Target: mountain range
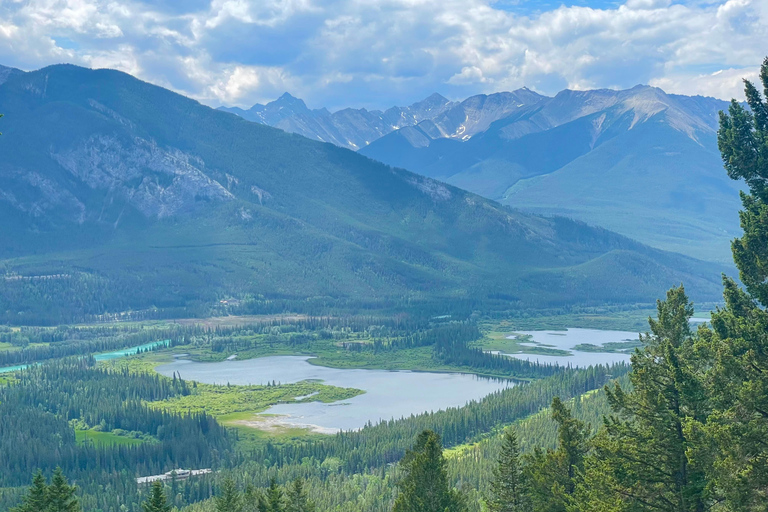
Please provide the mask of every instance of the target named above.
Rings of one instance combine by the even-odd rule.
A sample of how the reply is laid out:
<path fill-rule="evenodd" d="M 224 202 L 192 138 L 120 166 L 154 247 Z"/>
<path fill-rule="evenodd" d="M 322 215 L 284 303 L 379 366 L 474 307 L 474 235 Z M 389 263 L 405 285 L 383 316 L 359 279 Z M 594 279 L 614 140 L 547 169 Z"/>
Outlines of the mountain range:
<path fill-rule="evenodd" d="M 301 301 L 354 301 L 358 304 L 411 303 L 427 300 L 500 300 L 514 307 L 559 307 L 563 305 L 647 302 L 661 296 L 670 285 L 684 281 L 693 297 L 711 301 L 720 296 L 719 266 L 652 248 L 606 230 L 560 217 L 545 217 L 513 210 L 438 180 L 381 164 L 355 152 L 239 118 L 117 71 L 58 65 L 31 72 L 4 72 L 0 90 L 0 112 L 4 113 L 0 143 L 0 271 L 0 313 L 18 320 L 32 307 L 54 309 L 56 297 L 72 297 L 83 311 L 99 312 L 150 307 L 169 308 L 214 302 L 228 296 Z"/>
<path fill-rule="evenodd" d="M 353 150 L 358 150 L 392 132 L 417 125 L 432 138 L 446 138 L 467 140 L 472 136 L 487 129 L 493 121 L 500 119 L 514 112 L 524 105 L 533 104 L 540 101 L 546 97 L 524 88 L 513 92 L 473 96 L 462 102 L 453 102 L 436 93 L 423 100 L 406 107 L 393 107 L 385 111 L 347 108 L 332 113 L 325 108 L 309 110 L 304 101 L 286 93 L 276 100 L 265 105 L 257 104 L 246 110 L 236 107 L 219 107 L 224 111 L 236 114 L 250 121 L 275 127 L 291 133 L 296 133 L 311 139 L 330 143 Z"/>
<path fill-rule="evenodd" d="M 724 173 L 716 144 L 717 113 L 729 104 L 713 98 L 672 95 L 654 87 L 640 86 L 627 90 L 563 91 L 551 98 L 523 88 L 513 92 L 474 96 L 457 103 L 436 95 L 405 108 L 394 107 L 384 112 L 346 109 L 332 114 L 325 110 L 309 110 L 301 101 L 287 95 L 267 105 L 236 113 L 255 121 L 356 150 L 376 160 L 444 181 L 524 211 L 561 215 L 601 226 L 659 248 L 724 263 L 730 261 L 730 240 L 738 235 L 739 184 L 730 180 Z M 331 127 L 344 137 L 330 136 Z"/>

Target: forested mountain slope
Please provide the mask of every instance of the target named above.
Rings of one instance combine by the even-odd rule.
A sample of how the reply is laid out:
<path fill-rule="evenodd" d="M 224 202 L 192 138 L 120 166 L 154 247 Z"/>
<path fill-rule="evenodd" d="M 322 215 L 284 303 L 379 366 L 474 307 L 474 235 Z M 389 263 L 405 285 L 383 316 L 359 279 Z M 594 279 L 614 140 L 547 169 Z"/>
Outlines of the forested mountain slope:
<path fill-rule="evenodd" d="M 719 268 L 696 260 L 655 250 L 613 233 L 561 218 L 545 218 L 507 210 L 498 204 L 434 180 L 376 163 L 351 151 L 250 122 L 115 71 L 59 65 L 28 73 L 12 73 L 0 87 L 0 112 L 4 113 L 0 143 L 0 268 L 5 277 L 0 283 L 0 312 L 17 322 L 41 307 L 52 312 L 59 298 L 74 310 L 90 314 L 133 308 L 191 306 L 234 295 L 301 300 L 313 297 L 350 301 L 494 299 L 521 305 L 557 305 L 578 303 L 651 301 L 671 284 L 684 281 L 695 297 L 710 299 L 719 296 Z"/>
<path fill-rule="evenodd" d="M 726 262 L 730 260 L 730 240 L 738 235 L 738 183 L 729 180 L 723 172 L 716 142 L 717 112 L 728 107 L 726 102 L 711 98 L 670 95 L 657 88 L 640 86 L 628 90 L 562 91 L 559 95 L 528 104 L 495 122 L 465 142 L 433 135 L 420 124 L 390 133 L 360 151 L 371 158 L 430 176 L 526 211 L 563 215 L 605 227 L 654 246 L 702 258 Z"/>

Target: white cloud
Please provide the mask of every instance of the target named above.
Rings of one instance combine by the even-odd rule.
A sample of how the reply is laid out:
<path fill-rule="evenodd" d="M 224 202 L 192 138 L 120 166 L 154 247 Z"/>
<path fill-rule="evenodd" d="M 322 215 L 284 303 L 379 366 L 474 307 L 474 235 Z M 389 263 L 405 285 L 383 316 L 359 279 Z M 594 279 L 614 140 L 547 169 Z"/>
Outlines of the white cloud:
<path fill-rule="evenodd" d="M 236 66 L 219 73 L 219 77 L 211 87 L 210 85 L 208 99 L 222 101 L 229 104 L 236 103 L 244 97 L 255 91 L 264 90 L 271 94 L 263 98 L 258 98 L 257 102 L 273 99 L 275 95 L 294 86 L 292 78 L 279 68 L 271 68 Z"/>
<path fill-rule="evenodd" d="M 549 94 L 563 88 L 628 87 L 647 82 L 676 93 L 709 95 L 725 98 L 740 94 L 740 76 L 752 76 L 767 51 L 764 41 L 768 40 L 768 0 L 627 0 L 617 7 L 599 9 L 567 5 L 542 13 L 515 10 L 515 2 L 504 2 L 510 10 L 502 10 L 491 0 L 26 0 L 0 3 L 0 63 L 30 69 L 64 61 L 95 67 L 114 67 L 212 104 L 248 105 L 275 97 L 285 90 L 305 98 L 311 106 L 361 105 L 379 107 L 416 100 L 434 91 L 455 97 L 527 86 Z"/>
<path fill-rule="evenodd" d="M 461 84 L 483 83 L 487 81 L 483 76 L 483 72 L 479 67 L 473 66 L 470 66 L 462 68 L 461 72 L 454 75 L 448 80 L 448 83 L 455 84 Z"/>
<path fill-rule="evenodd" d="M 671 4 L 671 0 L 628 0 L 625 4 L 627 8 L 634 9 L 644 10 L 645 9 L 652 9 L 663 8 L 667 7 Z"/>
<path fill-rule="evenodd" d="M 745 68 L 720 70 L 711 74 L 691 75 L 672 75 L 650 80 L 650 85 L 660 88 L 670 93 L 683 94 L 689 94 L 693 91 L 700 95 L 726 99 L 735 98 L 741 100 L 745 99 L 743 92 L 744 88 L 743 79 L 747 79 L 755 83 L 759 83 L 759 67 Z"/>

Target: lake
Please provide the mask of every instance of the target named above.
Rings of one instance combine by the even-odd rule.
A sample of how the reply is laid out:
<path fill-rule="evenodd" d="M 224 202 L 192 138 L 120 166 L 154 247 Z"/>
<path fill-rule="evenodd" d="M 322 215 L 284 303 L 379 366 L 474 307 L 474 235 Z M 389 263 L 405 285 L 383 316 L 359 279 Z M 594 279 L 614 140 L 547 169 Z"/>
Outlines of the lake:
<path fill-rule="evenodd" d="M 527 335 L 531 336 L 533 343 L 523 345 L 534 346 L 539 345 L 568 351 L 572 354 L 568 356 L 560 356 L 518 353 L 505 355 L 516 358 L 533 362 L 567 365 L 574 367 L 586 367 L 599 364 L 606 365 L 619 362 L 629 362 L 633 349 L 623 353 L 619 352 L 588 352 L 575 350 L 573 347 L 580 344 L 590 344 L 598 346 L 612 342 L 624 342 L 638 339 L 638 333 L 623 331 L 570 328 L 563 331 L 550 330 L 532 331 L 517 331 L 516 335 Z M 512 339 L 518 337 L 514 335 L 507 338 Z"/>
<path fill-rule="evenodd" d="M 263 413 L 281 415 L 280 423 L 329 433 L 341 430 L 355 430 L 371 423 L 464 405 L 471 400 L 478 400 L 494 392 L 514 385 L 513 382 L 488 379 L 466 374 L 329 368 L 310 364 L 308 356 L 271 356 L 254 359 L 203 363 L 180 359 L 155 369 L 159 373 L 170 377 L 175 371 L 184 379 L 213 384 L 256 385 L 270 382 L 291 383 L 306 380 L 320 380 L 329 385 L 361 389 L 367 393 L 348 400 L 327 404 L 317 402 L 294 404 L 278 404 Z"/>

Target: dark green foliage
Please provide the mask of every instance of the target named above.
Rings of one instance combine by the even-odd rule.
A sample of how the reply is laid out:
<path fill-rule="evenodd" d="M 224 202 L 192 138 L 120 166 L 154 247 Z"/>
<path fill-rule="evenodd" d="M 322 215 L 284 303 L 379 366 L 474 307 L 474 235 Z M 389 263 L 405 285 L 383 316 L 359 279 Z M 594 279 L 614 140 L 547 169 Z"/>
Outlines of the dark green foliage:
<path fill-rule="evenodd" d="M 732 101 L 728 114 L 721 112 L 720 120 L 719 145 L 725 166 L 730 177 L 737 180 L 744 179 L 749 187 L 749 193 L 742 193 L 743 209 L 740 213 L 743 236 L 733 242 L 733 254 L 741 279 L 750 295 L 764 305 L 768 304 L 768 265 L 766 257 L 768 253 L 768 240 L 766 230 L 768 223 L 768 126 L 766 122 L 766 114 L 768 107 L 762 96 L 752 83 L 745 81 L 747 98 L 751 111 L 744 108 L 736 101 Z M 768 57 L 761 68 L 761 78 L 765 92 L 768 93 Z"/>
<path fill-rule="evenodd" d="M 163 483 L 159 479 L 153 482 L 150 495 L 142 504 L 142 512 L 171 512 L 171 507 L 167 501 Z"/>
<path fill-rule="evenodd" d="M 400 463 L 404 475 L 399 485 L 400 492 L 393 507 L 393 512 L 461 512 L 466 510 L 462 495 L 449 485 L 447 478 L 446 463 L 442 453 L 442 444 L 438 435 L 432 431 L 426 430 L 419 435 L 413 448 L 407 452 Z"/>
<path fill-rule="evenodd" d="M 526 491 L 522 479 L 520 453 L 516 433 L 511 427 L 504 431 L 501 448 L 498 459 L 498 464 L 494 471 L 491 487 L 491 496 L 487 501 L 487 505 L 490 512 L 524 512 L 527 508 Z"/>
<path fill-rule="evenodd" d="M 19 507 L 12 509 L 13 512 L 81 512 L 79 500 L 76 495 L 76 486 L 68 484 L 67 480 L 61 468 L 57 467 L 53 473 L 50 485 L 47 484 L 42 472 L 38 470 L 34 475 L 32 484 Z"/>
<path fill-rule="evenodd" d="M 297 478 L 286 488 L 286 503 L 285 512 L 315 512 L 316 508 L 314 503 L 309 499 L 307 493 L 303 479 Z"/>
<path fill-rule="evenodd" d="M 642 337 L 645 347 L 632 355 L 631 391 L 626 391 L 618 384 L 612 389 L 606 387 L 606 393 L 614 414 L 604 420 L 604 428 L 595 440 L 595 455 L 591 460 L 586 483 L 583 487 L 583 506 L 597 508 L 611 504 L 631 510 L 641 506 L 671 512 L 700 512 L 708 509 L 710 505 L 705 493 L 705 468 L 690 459 L 698 440 L 690 428 L 693 421 L 705 423 L 708 398 L 695 362 L 694 339 L 689 327 L 689 319 L 694 312 L 682 287 L 669 290 L 666 300 L 658 302 L 658 320 L 650 320 L 651 335 Z"/>
<path fill-rule="evenodd" d="M 243 507 L 242 508 L 243 512 L 260 512 L 266 509 L 266 505 L 263 493 L 249 482 L 243 494 L 242 503 Z"/>
<path fill-rule="evenodd" d="M 243 512 L 243 498 L 237 487 L 236 482 L 230 477 L 228 477 L 223 480 L 218 494 L 215 499 L 215 506 L 216 512 Z"/>
<path fill-rule="evenodd" d="M 44 512 L 48 510 L 49 504 L 49 500 L 48 485 L 42 471 L 38 470 L 35 474 L 33 478 L 32 484 L 24 497 L 21 505 L 11 510 L 11 512 Z"/>
<path fill-rule="evenodd" d="M 763 94 L 752 83 L 745 81 L 745 91 L 750 109 L 746 110 L 734 101 L 727 114 L 722 112 L 720 119 L 719 144 L 728 174 L 732 179 L 745 179 L 750 191 L 742 194 L 743 209 L 740 213 L 743 236 L 732 243 L 734 258 L 746 290 L 742 290 L 731 279 L 725 279 L 725 308 L 712 315 L 712 331 L 702 332 L 702 354 L 712 357 L 712 366 L 705 376 L 714 405 L 714 410 L 705 425 L 695 424 L 708 436 L 714 449 L 700 450 L 697 454 L 710 469 L 711 487 L 735 511 L 768 511 L 768 448 L 765 442 L 768 436 L 768 275 L 768 104 L 765 97 L 768 93 L 768 57 L 759 71 Z"/>
<path fill-rule="evenodd" d="M 68 484 L 67 480 L 61 468 L 57 467 L 51 479 L 51 482 L 48 488 L 48 510 L 51 512 L 80 512 L 81 508 L 78 499 L 75 494 L 76 487 Z"/>
<path fill-rule="evenodd" d="M 587 443 L 590 428 L 579 420 L 573 417 L 570 411 L 558 396 L 552 400 L 552 418 L 557 423 L 558 443 L 556 450 L 543 451 L 537 447 L 532 454 L 526 456 L 523 477 L 531 510 L 535 512 L 565 512 L 572 501 L 588 448 Z"/>
<path fill-rule="evenodd" d="M 285 512 L 285 499 L 283 490 L 278 485 L 275 479 L 271 479 L 269 487 L 265 490 L 264 507 L 262 512 Z"/>
<path fill-rule="evenodd" d="M 18 374 L 13 385 L 0 387 L 0 486 L 16 486 L 38 467 L 49 473 L 58 464 L 73 478 L 77 480 L 83 492 L 98 500 L 102 509 L 107 510 L 117 500 L 133 499 L 138 503 L 135 477 L 158 474 L 177 468 L 202 468 L 214 466 L 231 452 L 233 440 L 213 418 L 204 414 L 172 414 L 150 408 L 141 403 L 189 393 L 187 383 L 180 379 L 171 380 L 154 374 L 132 374 L 95 368 L 89 360 L 64 361 L 32 368 Z M 78 445 L 69 420 L 76 420 L 109 432 L 116 429 L 141 432 L 152 440 L 135 445 L 98 446 L 91 444 Z M 209 497 L 205 487 L 185 487 L 186 499 L 198 496 Z"/>

